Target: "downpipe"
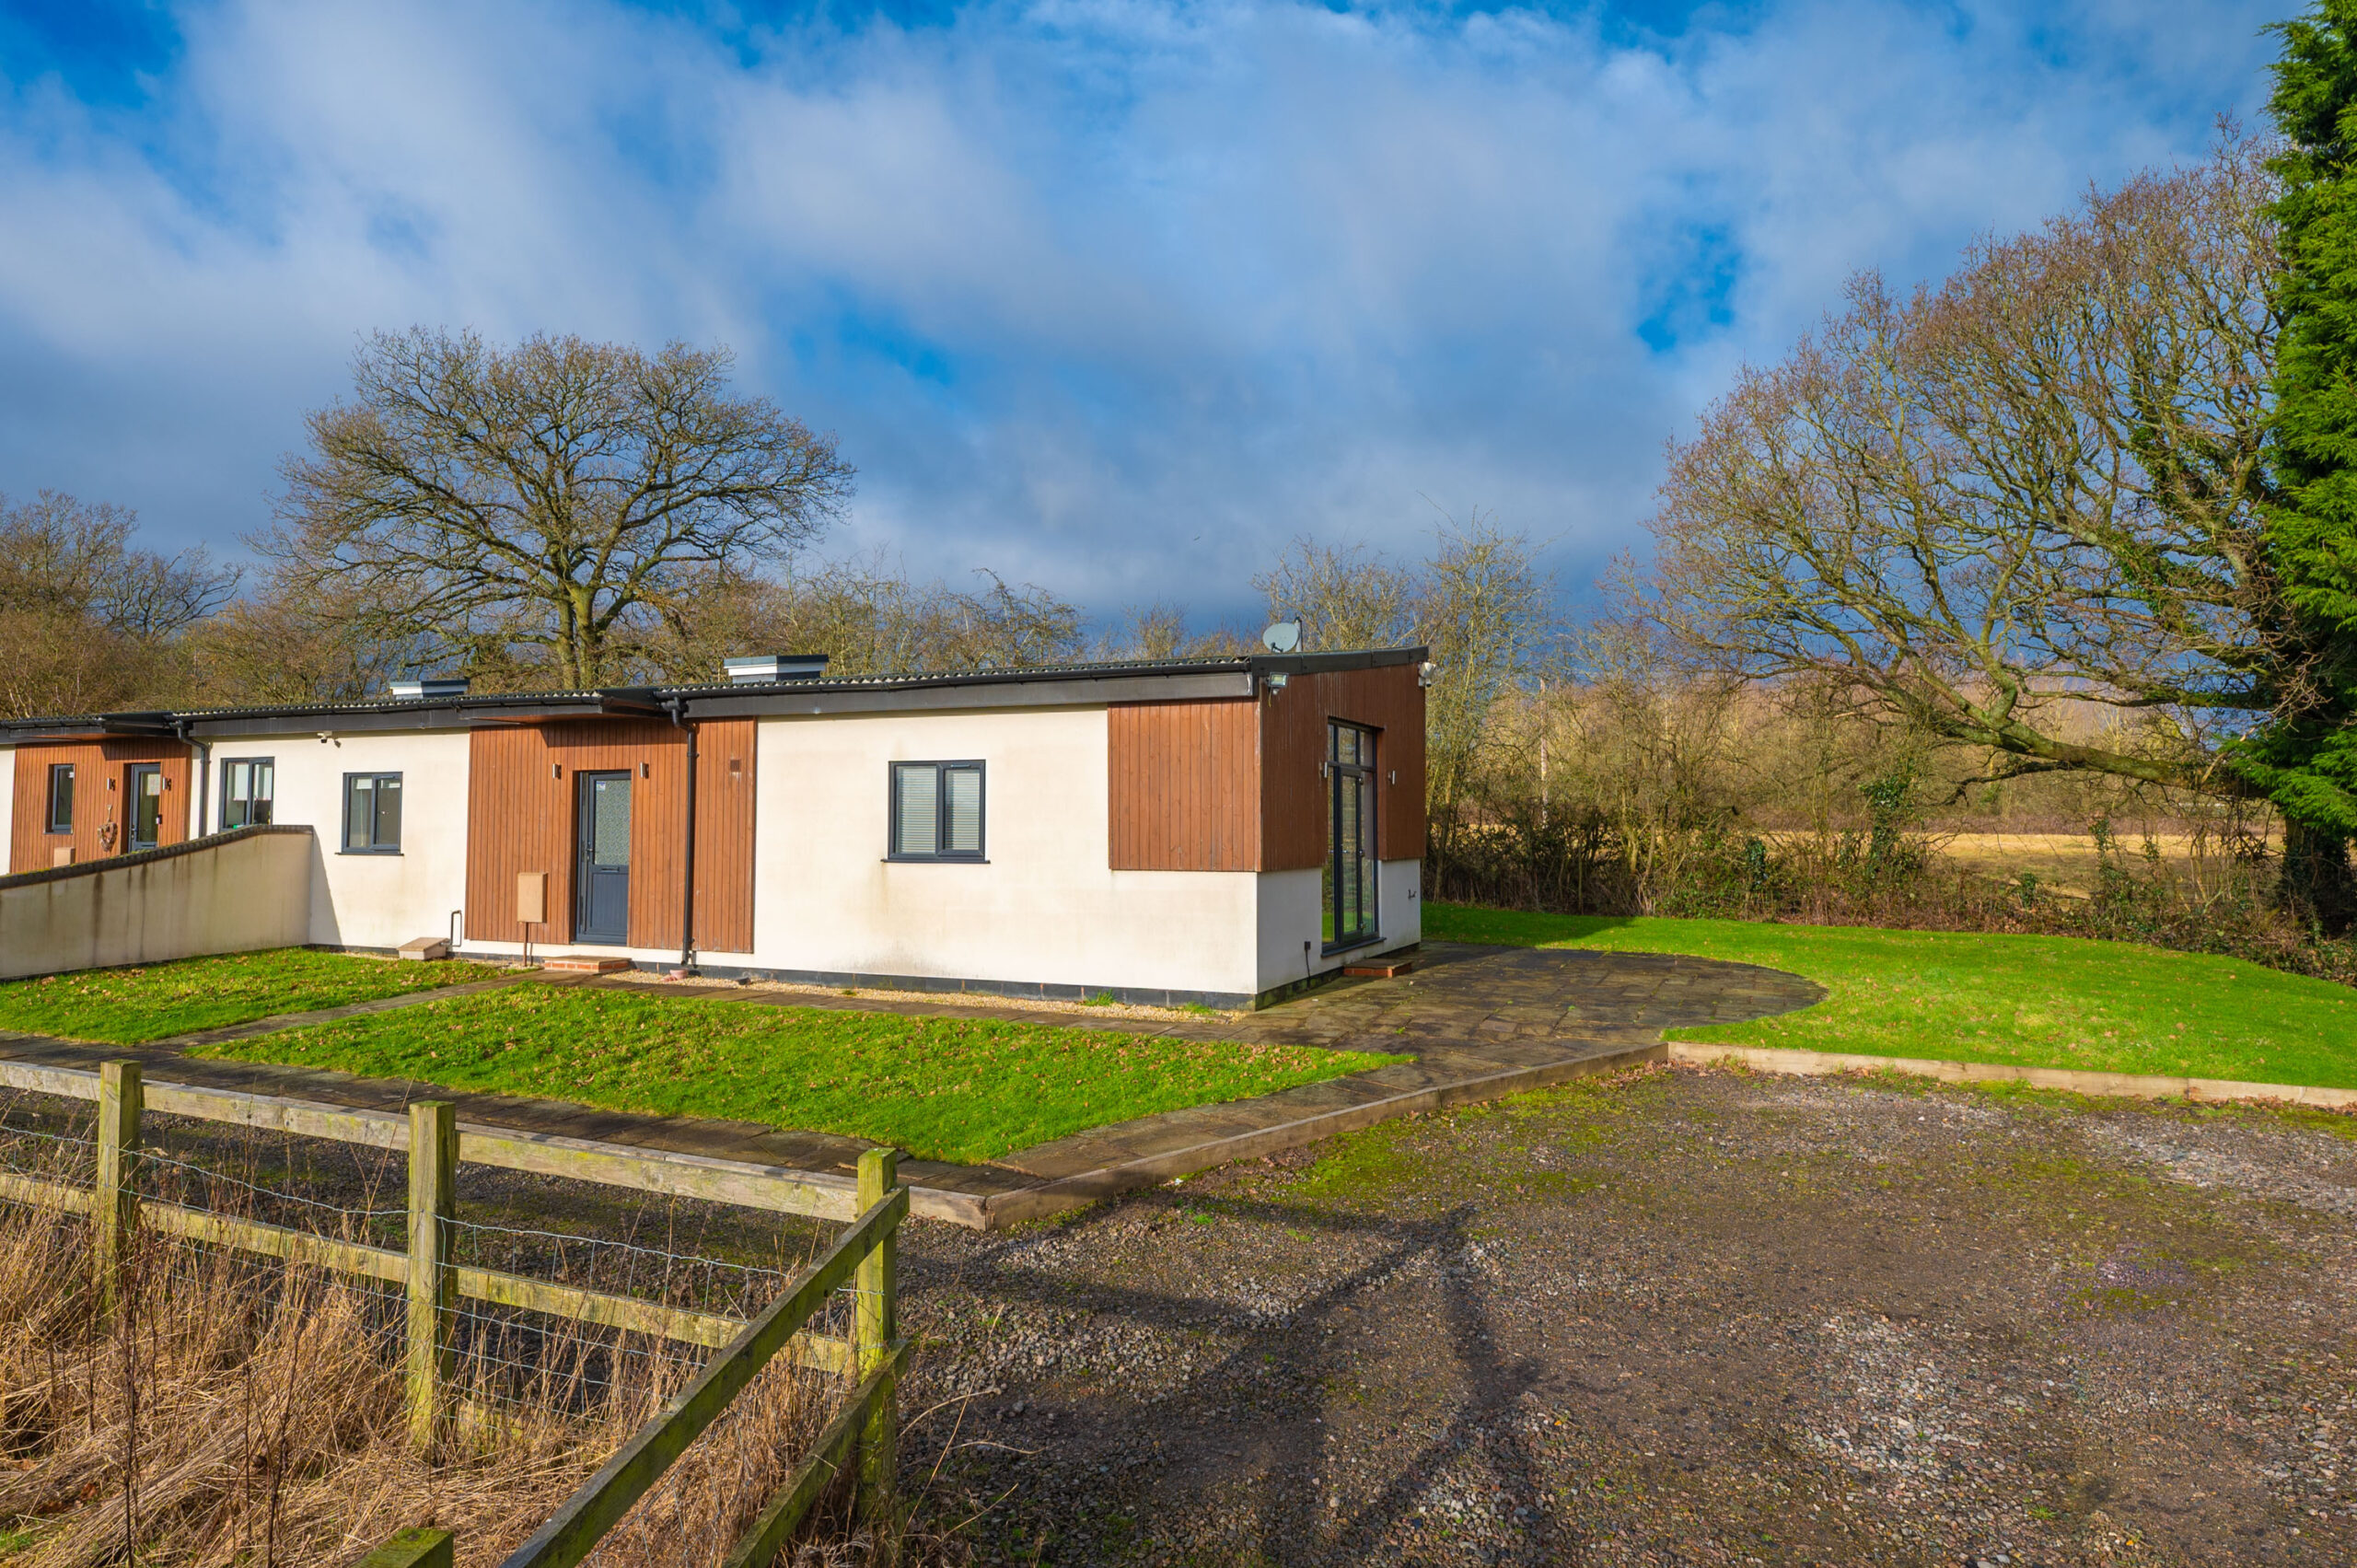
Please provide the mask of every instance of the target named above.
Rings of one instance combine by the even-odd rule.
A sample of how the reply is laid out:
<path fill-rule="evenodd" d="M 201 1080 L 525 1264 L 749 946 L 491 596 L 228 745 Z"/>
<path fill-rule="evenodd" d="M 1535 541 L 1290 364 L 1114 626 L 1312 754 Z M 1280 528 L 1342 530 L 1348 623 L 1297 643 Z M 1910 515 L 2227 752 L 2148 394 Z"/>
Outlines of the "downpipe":
<path fill-rule="evenodd" d="M 693 977 L 697 972 L 695 958 L 694 906 L 695 889 L 698 745 L 697 728 L 684 719 L 685 698 L 673 696 L 667 703 L 673 724 L 684 733 L 686 744 L 685 856 L 683 865 L 681 923 L 682 942 L 679 973 L 683 977 Z"/>

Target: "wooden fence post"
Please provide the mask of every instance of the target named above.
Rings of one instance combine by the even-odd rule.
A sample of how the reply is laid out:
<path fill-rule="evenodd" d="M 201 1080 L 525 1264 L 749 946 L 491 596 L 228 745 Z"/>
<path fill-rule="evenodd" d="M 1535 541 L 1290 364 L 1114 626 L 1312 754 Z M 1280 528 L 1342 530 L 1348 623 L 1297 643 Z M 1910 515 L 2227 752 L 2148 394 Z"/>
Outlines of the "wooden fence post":
<path fill-rule="evenodd" d="M 863 1379 L 888 1363 L 897 1336 L 897 1228 L 886 1232 L 856 1267 L 854 1376 Z M 861 1515 L 874 1521 L 888 1518 L 897 1467 L 897 1398 L 889 1376 L 877 1390 L 861 1443 L 859 1495 Z M 880 1147 L 862 1154 L 857 1167 L 857 1199 L 863 1214 L 886 1199 L 897 1185 L 897 1151 Z"/>
<path fill-rule="evenodd" d="M 360 1562 L 356 1568 L 453 1568 L 454 1539 L 451 1532 L 427 1527 L 403 1530 L 386 1541 Z"/>
<path fill-rule="evenodd" d="M 422 1454 L 430 1451 L 437 1438 L 455 1367 L 452 1340 L 457 1296 L 457 1273 L 451 1263 L 459 1138 L 453 1105 L 430 1101 L 410 1106 L 410 1141 L 407 1298 L 407 1388 L 412 1443 Z"/>
<path fill-rule="evenodd" d="M 144 1098 L 140 1064 L 134 1060 L 103 1063 L 100 1070 L 97 1139 L 98 1153 L 96 1182 L 92 1210 L 96 1282 L 101 1311 L 110 1318 L 118 1304 L 123 1263 L 135 1219 L 136 1198 L 129 1167 L 139 1148 Z"/>

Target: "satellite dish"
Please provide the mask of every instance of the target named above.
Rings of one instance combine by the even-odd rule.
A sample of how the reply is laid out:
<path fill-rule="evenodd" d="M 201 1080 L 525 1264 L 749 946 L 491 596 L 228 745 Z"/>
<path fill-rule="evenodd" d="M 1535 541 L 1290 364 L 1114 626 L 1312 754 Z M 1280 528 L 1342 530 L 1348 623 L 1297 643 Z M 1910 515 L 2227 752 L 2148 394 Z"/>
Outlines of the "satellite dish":
<path fill-rule="evenodd" d="M 1275 622 L 1265 629 L 1262 634 L 1263 645 L 1270 652 L 1277 654 L 1288 654 L 1296 650 L 1299 645 L 1302 629 L 1302 622 L 1296 619 Z"/>

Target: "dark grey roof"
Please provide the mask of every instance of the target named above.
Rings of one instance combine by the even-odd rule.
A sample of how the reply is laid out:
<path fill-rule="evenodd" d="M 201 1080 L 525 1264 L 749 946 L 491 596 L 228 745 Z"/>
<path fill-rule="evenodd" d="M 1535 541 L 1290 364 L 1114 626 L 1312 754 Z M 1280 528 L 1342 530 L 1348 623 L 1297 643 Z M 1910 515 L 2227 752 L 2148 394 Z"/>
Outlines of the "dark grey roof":
<path fill-rule="evenodd" d="M 1268 677 L 1413 664 L 1426 658 L 1429 650 L 1418 646 L 1378 650 L 1092 662 L 935 674 L 805 678 L 766 682 L 617 687 L 585 691 L 213 708 L 0 720 L 0 742 L 122 736 L 192 735 L 196 738 L 316 731 L 444 729 L 545 718 L 782 715 L 897 710 L 1079 705 L 1103 702 L 1250 695 Z"/>

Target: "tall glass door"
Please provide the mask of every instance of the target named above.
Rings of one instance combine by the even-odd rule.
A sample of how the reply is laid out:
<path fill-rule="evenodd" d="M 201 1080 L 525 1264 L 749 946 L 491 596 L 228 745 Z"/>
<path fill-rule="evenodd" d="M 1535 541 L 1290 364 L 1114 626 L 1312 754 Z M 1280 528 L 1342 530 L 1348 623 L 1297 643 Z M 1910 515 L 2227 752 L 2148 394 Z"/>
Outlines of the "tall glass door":
<path fill-rule="evenodd" d="M 1341 947 L 1370 940 L 1377 935 L 1377 872 L 1375 732 L 1352 725 L 1329 721 L 1328 770 L 1329 851 L 1324 872 L 1323 936 L 1327 947 Z"/>

